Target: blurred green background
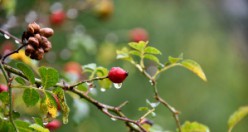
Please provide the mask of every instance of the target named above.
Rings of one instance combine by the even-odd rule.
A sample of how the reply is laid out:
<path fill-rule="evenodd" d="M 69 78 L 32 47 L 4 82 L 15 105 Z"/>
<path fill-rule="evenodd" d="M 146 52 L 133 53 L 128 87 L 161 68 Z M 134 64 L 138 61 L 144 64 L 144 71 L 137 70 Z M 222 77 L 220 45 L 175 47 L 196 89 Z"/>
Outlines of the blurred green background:
<path fill-rule="evenodd" d="M 126 62 L 115 60 L 115 50 L 127 45 L 130 40 L 130 31 L 135 28 L 142 28 L 146 30 L 148 34 L 150 44 L 164 52 L 160 58 L 161 62 L 166 62 L 168 55 L 177 56 L 181 53 L 184 53 L 184 58 L 196 60 L 202 67 L 208 79 L 207 84 L 188 71 L 182 68 L 178 67 L 170 69 L 159 78 L 158 85 L 161 96 L 177 109 L 181 112 L 180 117 L 181 123 L 188 121 L 197 121 L 206 125 L 214 132 L 222 132 L 227 131 L 227 122 L 230 115 L 241 106 L 248 105 L 247 100 L 247 82 L 248 75 L 246 50 L 247 46 L 247 15 L 242 15 L 242 10 L 235 14 L 232 9 L 246 8 L 246 12 L 248 6 L 242 5 L 242 0 L 235 1 L 231 4 L 225 1 L 217 0 L 204 1 L 202 0 L 142 0 L 104 0 L 112 3 L 114 9 L 107 12 L 108 15 L 99 13 L 94 4 L 98 4 L 96 0 L 63 0 L 59 1 L 51 0 L 2 0 L 0 11 L 0 26 L 12 33 L 20 37 L 26 26 L 29 21 L 35 21 L 40 24 L 51 27 L 55 30 L 55 34 L 51 39 L 53 46 L 53 52 L 49 53 L 40 64 L 52 66 L 62 70 L 63 65 L 70 61 L 75 61 L 83 65 L 90 63 L 94 63 L 110 68 L 113 66 L 119 66 L 129 71 L 129 76 L 120 90 L 113 88 L 104 92 L 98 90 L 96 98 L 102 102 L 112 105 L 117 105 L 127 100 L 129 103 L 123 110 L 130 118 L 135 119 L 139 118 L 143 113 L 137 110 L 139 107 L 146 106 L 146 99 L 153 101 L 153 96 L 149 81 L 140 73 L 136 69 Z M 102 132 L 113 131 L 123 132 L 128 131 L 122 121 L 113 121 L 99 111 L 97 108 L 90 104 L 82 106 L 82 111 L 76 114 L 87 114 L 77 124 L 72 119 L 75 112 L 74 106 L 71 106 L 71 112 L 69 124 L 62 126 L 58 131 Z M 174 120 L 170 112 L 161 106 L 156 109 L 157 116 L 149 118 L 165 130 L 175 131 L 176 127 Z M 54 10 L 60 8 L 67 14 L 61 23 L 52 23 L 49 18 Z M 244 132 L 248 130 L 247 118 L 234 128 L 234 132 Z M 5 41 L 2 36 L 0 42 L 1 47 Z M 71 8 L 71 15 L 68 15 Z M 72 100 L 68 100 L 72 105 Z"/>

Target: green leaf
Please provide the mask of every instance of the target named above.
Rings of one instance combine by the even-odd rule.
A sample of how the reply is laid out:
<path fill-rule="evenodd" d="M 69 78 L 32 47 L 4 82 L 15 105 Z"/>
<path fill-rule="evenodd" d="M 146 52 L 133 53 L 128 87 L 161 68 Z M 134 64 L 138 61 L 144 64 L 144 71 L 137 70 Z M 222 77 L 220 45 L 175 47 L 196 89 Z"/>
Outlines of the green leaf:
<path fill-rule="evenodd" d="M 152 60 L 153 61 L 159 64 L 160 64 L 159 60 L 156 56 L 149 54 L 145 54 L 144 57 L 146 59 Z"/>
<path fill-rule="evenodd" d="M 44 88 L 48 88 L 53 86 L 57 83 L 59 79 L 59 75 L 58 71 L 53 68 L 44 67 L 40 67 L 39 69 L 40 77 L 41 75 L 42 84 Z"/>
<path fill-rule="evenodd" d="M 70 110 L 70 109 L 67 104 L 66 101 L 65 94 L 64 96 L 64 91 L 63 89 L 58 87 L 59 88 L 55 88 L 53 91 L 54 95 L 55 93 L 58 99 L 60 104 L 61 104 L 61 108 L 63 115 L 63 123 L 66 124 L 68 123 L 68 118 Z"/>
<path fill-rule="evenodd" d="M 24 102 L 25 102 L 25 103 L 27 107 L 31 106 L 35 106 L 39 100 L 39 93 L 35 90 L 30 88 L 26 88 L 28 89 L 25 89 L 22 97 Z"/>
<path fill-rule="evenodd" d="M 112 87 L 112 83 L 107 77 L 106 79 L 100 80 L 98 80 L 98 84 L 99 84 L 101 88 L 108 89 Z M 100 77 L 104 77 L 108 75 L 108 69 L 107 69 L 103 67 L 98 67 L 97 70 L 97 76 Z"/>
<path fill-rule="evenodd" d="M 132 55 L 139 56 L 140 58 L 141 54 L 139 51 L 135 50 L 132 50 L 128 52 L 130 53 L 128 54 Z"/>
<path fill-rule="evenodd" d="M 28 126 L 31 125 L 27 122 L 25 122 L 21 120 L 16 120 L 14 121 L 16 126 L 19 131 L 20 132 L 32 132 L 32 129 Z"/>
<path fill-rule="evenodd" d="M 141 111 L 148 111 L 150 109 L 147 107 L 139 107 L 138 110 Z"/>
<path fill-rule="evenodd" d="M 242 107 L 240 108 L 231 115 L 228 121 L 228 129 L 229 131 L 227 132 L 231 132 L 231 131 L 235 125 L 241 121 L 242 119 L 248 115 L 248 106 L 244 106 L 246 107 Z"/>
<path fill-rule="evenodd" d="M 145 48 L 144 52 L 148 54 L 162 54 L 158 49 L 154 47 L 149 46 Z"/>
<path fill-rule="evenodd" d="M 207 81 L 207 79 L 204 72 L 203 71 L 200 65 L 196 62 L 192 60 L 188 60 L 190 59 L 186 60 L 185 60 L 181 62 L 182 66 L 186 68 L 194 73 L 203 80 L 206 81 Z"/>
<path fill-rule="evenodd" d="M 45 128 L 38 124 L 32 124 L 28 127 L 32 128 L 37 132 L 50 132 L 49 129 Z"/>
<path fill-rule="evenodd" d="M 15 111 L 12 111 L 12 115 L 13 119 L 16 119 L 20 117 L 20 113 Z"/>
<path fill-rule="evenodd" d="M 33 117 L 33 119 L 35 122 L 37 124 L 43 127 L 44 126 L 43 123 L 42 119 L 39 117 Z"/>
<path fill-rule="evenodd" d="M 187 121 L 181 126 L 182 132 L 210 132 L 209 128 L 206 126 L 197 122 L 191 122 Z"/>
<path fill-rule="evenodd" d="M 138 42 L 131 42 L 127 44 L 134 49 L 135 49 L 139 51 L 145 50 L 144 49 L 148 43 L 149 42 L 140 41 Z"/>
<path fill-rule="evenodd" d="M 91 64 L 84 65 L 83 68 L 85 70 L 90 70 L 94 71 L 97 67 L 95 63 L 89 63 Z"/>
<path fill-rule="evenodd" d="M 45 114 L 50 117 L 55 118 L 57 115 L 57 106 L 56 102 L 54 98 L 50 93 L 46 92 L 45 91 L 45 95 L 42 99 L 40 103 L 40 108 L 43 113 L 44 114 Z"/>
<path fill-rule="evenodd" d="M 8 104 L 9 102 L 9 96 L 8 92 L 1 92 L 0 95 L 0 100 L 3 102 L 1 103 Z"/>
<path fill-rule="evenodd" d="M 0 131 L 3 132 L 10 132 L 14 131 L 12 124 L 8 121 L 6 120 L 4 120 L 0 118 Z"/>
<path fill-rule="evenodd" d="M 169 56 L 168 59 L 171 64 L 173 64 L 178 62 L 182 60 L 182 58 L 176 58 Z"/>
<path fill-rule="evenodd" d="M 88 89 L 86 85 L 86 84 L 83 83 L 79 85 L 78 84 L 77 89 L 84 92 L 88 91 Z"/>
<path fill-rule="evenodd" d="M 28 79 L 31 83 L 32 84 L 36 83 L 35 82 L 35 77 L 33 72 L 31 68 L 27 65 L 23 63 L 20 62 L 16 64 L 17 68 L 20 69 L 23 73 Z"/>
<path fill-rule="evenodd" d="M 129 55 L 129 50 L 125 47 L 120 50 L 118 50 L 116 51 L 117 55 L 116 59 L 121 59 L 129 61 L 133 60 L 132 59 Z"/>
<path fill-rule="evenodd" d="M 15 80 L 17 83 L 24 85 L 26 85 L 25 80 L 21 77 L 16 77 Z"/>

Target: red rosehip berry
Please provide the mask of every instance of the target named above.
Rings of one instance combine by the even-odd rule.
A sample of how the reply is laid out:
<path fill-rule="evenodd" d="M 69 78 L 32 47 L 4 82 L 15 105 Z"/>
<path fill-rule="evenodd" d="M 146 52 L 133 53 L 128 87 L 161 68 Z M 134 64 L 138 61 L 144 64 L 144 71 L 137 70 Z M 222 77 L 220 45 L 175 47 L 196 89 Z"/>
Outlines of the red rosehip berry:
<path fill-rule="evenodd" d="M 57 129 L 61 126 L 61 122 L 60 121 L 55 119 L 55 120 L 52 121 L 45 125 L 45 127 L 49 129 L 51 131 L 53 131 Z"/>
<path fill-rule="evenodd" d="M 58 11 L 56 11 L 51 14 L 50 18 L 50 22 L 55 25 L 61 25 L 64 21 L 66 16 L 64 12 L 65 11 L 60 10 Z"/>
<path fill-rule="evenodd" d="M 121 68 L 119 67 L 114 67 L 109 71 L 108 78 L 114 83 L 122 83 L 128 75 L 128 72 L 127 72 Z"/>
<path fill-rule="evenodd" d="M 7 92 L 8 91 L 8 87 L 6 85 L 0 84 L 0 93 L 3 92 Z"/>
<path fill-rule="evenodd" d="M 143 41 L 147 41 L 148 39 L 148 34 L 146 30 L 142 28 L 136 28 L 130 31 L 130 40 L 136 42 Z"/>

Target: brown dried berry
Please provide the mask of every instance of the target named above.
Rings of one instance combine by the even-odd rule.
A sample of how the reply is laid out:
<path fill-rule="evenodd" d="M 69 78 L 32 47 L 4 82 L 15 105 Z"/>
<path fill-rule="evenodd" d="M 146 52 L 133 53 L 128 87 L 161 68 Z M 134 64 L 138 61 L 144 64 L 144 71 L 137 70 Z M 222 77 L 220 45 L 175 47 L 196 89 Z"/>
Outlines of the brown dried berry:
<path fill-rule="evenodd" d="M 37 59 L 38 54 L 35 53 L 37 52 L 33 52 L 30 56 L 31 59 Z"/>
<path fill-rule="evenodd" d="M 39 47 L 39 42 L 36 38 L 32 37 L 29 37 L 28 42 L 28 44 L 31 44 L 35 49 L 35 47 Z"/>
<path fill-rule="evenodd" d="M 41 48 L 40 48 L 37 50 L 39 54 L 44 54 L 44 50 Z"/>
<path fill-rule="evenodd" d="M 43 59 L 44 55 L 45 54 L 38 54 L 36 59 L 39 60 Z"/>
<path fill-rule="evenodd" d="M 52 45 L 50 41 L 46 41 L 48 42 L 44 43 L 44 48 L 43 46 L 44 52 L 48 52 L 52 47 Z"/>
<path fill-rule="evenodd" d="M 47 37 L 47 38 L 53 35 L 54 33 L 53 29 L 49 28 L 44 28 L 40 29 L 40 34 L 43 36 Z"/>
<path fill-rule="evenodd" d="M 40 30 L 40 26 L 34 22 L 29 24 L 27 29 L 28 33 L 33 34 L 38 33 Z"/>
<path fill-rule="evenodd" d="M 40 44 L 42 40 L 40 34 L 35 34 L 35 36 L 34 36 L 38 41 Z"/>
<path fill-rule="evenodd" d="M 30 54 L 32 54 L 35 50 L 32 45 L 27 45 L 26 48 L 25 52 L 26 56 L 30 56 Z"/>

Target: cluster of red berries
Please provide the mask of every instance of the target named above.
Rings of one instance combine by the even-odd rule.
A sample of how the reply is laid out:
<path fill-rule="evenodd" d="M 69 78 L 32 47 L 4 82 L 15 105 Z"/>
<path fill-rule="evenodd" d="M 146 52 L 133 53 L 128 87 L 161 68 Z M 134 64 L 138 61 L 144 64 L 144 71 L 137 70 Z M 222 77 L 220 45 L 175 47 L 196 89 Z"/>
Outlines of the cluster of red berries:
<path fill-rule="evenodd" d="M 51 37 L 54 33 L 53 29 L 49 28 L 40 28 L 40 26 L 34 22 L 32 23 L 30 23 L 27 28 L 27 31 L 24 32 L 22 38 L 22 42 L 27 41 L 27 45 L 26 47 L 25 54 L 31 58 L 32 59 L 40 60 L 43 59 L 44 53 L 48 52 L 52 47 L 51 43 L 47 38 Z"/>

